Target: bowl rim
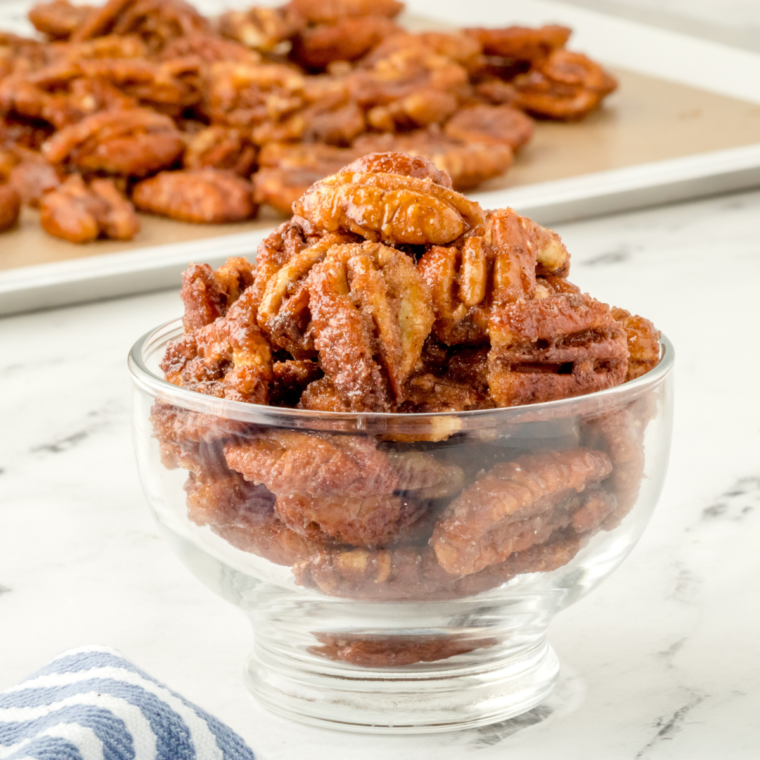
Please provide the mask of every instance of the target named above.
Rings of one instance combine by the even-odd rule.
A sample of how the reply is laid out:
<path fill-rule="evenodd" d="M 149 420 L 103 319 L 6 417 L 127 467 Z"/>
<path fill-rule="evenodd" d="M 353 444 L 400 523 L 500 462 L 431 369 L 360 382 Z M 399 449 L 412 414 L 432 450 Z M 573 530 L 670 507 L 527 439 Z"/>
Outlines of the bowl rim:
<path fill-rule="evenodd" d="M 329 412 L 278 407 L 231 400 L 203 394 L 173 385 L 148 367 L 146 353 L 161 348 L 184 332 L 181 317 L 164 323 L 142 335 L 131 348 L 128 357 L 128 365 L 134 387 L 159 400 L 184 409 L 227 419 L 276 427 L 292 427 L 319 430 L 375 432 L 390 427 L 395 432 L 416 432 L 433 427 L 439 428 L 456 419 L 456 432 L 512 423 L 555 419 L 575 415 L 590 416 L 625 405 L 660 386 L 671 373 L 675 360 L 675 348 L 665 334 L 660 334 L 661 360 L 655 368 L 636 379 L 607 389 L 579 396 L 527 405 L 457 412 L 413 413 L 385 412 Z"/>

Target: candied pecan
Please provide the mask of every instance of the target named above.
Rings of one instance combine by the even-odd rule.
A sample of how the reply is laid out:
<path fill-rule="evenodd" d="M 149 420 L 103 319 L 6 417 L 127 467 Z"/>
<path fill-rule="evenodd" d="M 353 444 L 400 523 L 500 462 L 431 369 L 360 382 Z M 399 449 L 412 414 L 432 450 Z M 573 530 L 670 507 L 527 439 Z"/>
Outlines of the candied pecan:
<path fill-rule="evenodd" d="M 316 589 L 330 596 L 367 600 L 394 601 L 409 599 L 422 599 L 450 598 L 457 578 L 446 573 L 437 562 L 434 552 L 428 548 L 403 546 L 394 549 L 340 548 L 325 547 L 308 558 L 295 564 L 292 569 L 298 584 Z"/>
<path fill-rule="evenodd" d="M 433 500 L 452 497 L 461 491 L 465 483 L 464 471 L 459 466 L 440 462 L 432 455 L 424 452 L 414 451 L 401 452 L 397 451 L 389 451 L 388 455 L 398 473 L 398 481 L 396 491 L 405 493 L 419 500 Z"/>
<path fill-rule="evenodd" d="M 455 61 L 423 48 L 403 48 L 393 53 L 387 58 L 378 61 L 370 68 L 358 69 L 350 75 L 348 80 L 352 95 L 363 108 L 368 109 L 367 118 L 371 126 L 379 131 L 395 131 L 396 127 L 410 128 L 442 123 L 454 113 L 458 104 L 458 97 L 464 95 L 468 82 L 467 71 Z"/>
<path fill-rule="evenodd" d="M 237 42 L 214 35 L 198 32 L 176 38 L 169 42 L 155 58 L 159 61 L 170 61 L 176 59 L 194 58 L 207 65 L 223 61 L 228 61 L 251 65 L 255 65 L 261 63 L 261 55 Z"/>
<path fill-rule="evenodd" d="M 513 83 L 518 93 L 517 106 L 537 117 L 561 120 L 579 120 L 599 106 L 603 99 L 617 88 L 617 81 L 599 65 L 582 54 L 558 49 L 528 73 L 517 76 Z"/>
<path fill-rule="evenodd" d="M 395 151 L 406 154 L 428 158 L 442 171 L 450 176 L 454 189 L 460 191 L 470 189 L 487 180 L 502 174 L 508 170 L 513 161 L 513 152 L 507 144 L 481 143 L 465 143 L 448 137 L 435 127 L 425 130 L 419 130 L 402 134 L 364 135 L 354 142 L 353 148 L 357 151 L 364 153 Z"/>
<path fill-rule="evenodd" d="M 291 0 L 290 5 L 291 9 L 307 22 L 313 24 L 334 22 L 346 18 L 350 18 L 370 16 L 383 16 L 391 18 L 399 14 L 403 8 L 403 3 L 396 0 Z"/>
<path fill-rule="evenodd" d="M 221 34 L 237 41 L 252 49 L 264 52 L 272 52 L 282 43 L 288 41 L 302 28 L 304 21 L 292 8 L 287 6 L 273 8 L 254 6 L 245 11 L 228 11 L 219 18 L 219 29 Z"/>
<path fill-rule="evenodd" d="M 447 188 L 452 188 L 451 178 L 446 172 L 439 169 L 434 162 L 423 156 L 419 156 L 402 152 L 372 152 L 355 160 L 343 169 L 347 172 L 376 172 L 404 176 L 423 180 L 427 179 L 438 185 Z"/>
<path fill-rule="evenodd" d="M 387 385 L 396 401 L 403 401 L 404 384 L 418 360 L 433 322 L 429 293 L 413 262 L 404 254 L 380 244 L 367 243 L 332 247 L 322 262 L 316 265 L 309 276 L 308 291 L 315 341 L 323 369 L 352 410 L 387 410 L 389 405 Z"/>
<path fill-rule="evenodd" d="M 12 228 L 17 222 L 20 214 L 21 206 L 21 199 L 18 193 L 12 186 L 6 185 L 0 185 L 0 233 Z"/>
<path fill-rule="evenodd" d="M 224 316 L 229 308 L 253 282 L 253 267 L 244 257 L 229 258 L 225 264 L 214 272 L 208 264 L 193 264 L 183 273 L 181 295 L 184 307 L 183 325 L 187 333 L 205 326 Z"/>
<path fill-rule="evenodd" d="M 62 129 L 43 145 L 42 152 L 46 159 L 54 165 L 69 164 L 86 171 L 100 171 L 110 174 L 134 177 L 142 177 L 174 164 L 183 153 L 184 145 L 180 135 L 170 118 L 144 109 L 109 111 L 92 115 L 75 124 Z"/>
<path fill-rule="evenodd" d="M 571 29 L 556 25 L 549 25 L 537 28 L 532 28 L 516 26 L 492 29 L 482 28 L 470 28 L 465 31 L 476 38 L 481 45 L 484 53 L 488 55 L 533 63 L 539 62 L 556 50 L 564 47 L 571 34 Z"/>
<path fill-rule="evenodd" d="M 624 382 L 627 371 L 627 352 L 625 332 L 612 317 L 609 307 L 587 296 L 562 293 L 531 301 L 517 301 L 493 310 L 488 321 L 492 347 L 489 356 L 489 384 L 491 396 L 500 407 L 542 402 L 571 397 L 606 389 Z"/>
<path fill-rule="evenodd" d="M 178 117 L 187 110 L 198 105 L 202 99 L 201 72 L 201 61 L 193 56 L 158 62 L 136 59 L 99 59 L 80 61 L 78 65 L 85 77 L 100 82 L 109 82 L 119 89 L 122 94 L 134 99 L 140 104 L 171 116 Z M 126 104 L 116 102 L 108 103 L 107 98 L 103 97 L 104 104 L 112 108 L 127 108 Z"/>
<path fill-rule="evenodd" d="M 187 169 L 195 169 L 210 168 L 226 170 L 230 170 L 243 177 L 249 177 L 256 163 L 257 150 L 245 137 L 240 130 L 216 126 L 212 126 L 200 130 L 188 138 L 183 160 L 183 166 Z"/>
<path fill-rule="evenodd" d="M 418 636 L 394 636 L 351 634 L 330 634 L 320 633 L 314 635 L 320 641 L 320 646 L 311 647 L 309 651 L 320 656 L 360 667 L 377 668 L 409 666 L 419 662 L 432 662 L 447 659 L 496 644 L 494 638 L 453 640 L 447 636 L 422 635 Z"/>
<path fill-rule="evenodd" d="M 317 75 L 306 78 L 304 94 L 305 106 L 297 115 L 304 123 L 301 139 L 305 142 L 314 143 L 326 143 L 330 145 L 347 146 L 367 128 L 364 112 L 352 98 L 346 82 L 342 79 L 326 75 Z"/>
<path fill-rule="evenodd" d="M 447 507 L 436 526 L 431 543 L 439 563 L 447 572 L 457 575 L 470 575 L 488 566 L 505 561 L 511 554 L 547 540 L 556 529 L 565 527 L 573 519 L 566 516 L 568 506 L 577 506 L 577 494 L 591 485 L 601 483 L 612 471 L 612 463 L 607 455 L 596 450 L 577 448 L 559 452 L 546 452 L 518 457 L 514 462 L 497 464 L 481 476 Z"/>
<path fill-rule="evenodd" d="M 350 408 L 338 392 L 333 382 L 328 377 L 323 377 L 309 384 L 304 390 L 297 404 L 297 408 L 315 411 L 340 412 L 351 412 Z"/>
<path fill-rule="evenodd" d="M 474 348 L 461 348 L 452 352 L 448 361 L 446 376 L 455 381 L 466 384 L 486 397 L 488 396 L 488 358 L 489 348 L 485 346 Z"/>
<path fill-rule="evenodd" d="M 52 126 L 44 122 L 29 120 L 10 114 L 0 115 L 0 146 L 13 150 L 20 148 L 32 151 L 39 151 L 42 145 L 50 136 L 53 130 Z"/>
<path fill-rule="evenodd" d="M 297 112 L 305 106 L 304 89 L 304 75 L 294 67 L 281 64 L 266 64 L 254 65 L 231 62 L 219 62 L 212 65 L 209 72 L 206 99 L 203 110 L 212 123 L 249 130 L 254 143 L 261 145 L 278 140 L 294 140 L 300 137 L 306 126 L 303 117 Z"/>
<path fill-rule="evenodd" d="M 373 496 L 390 495 L 398 484 L 398 474 L 390 459 L 370 441 L 361 437 L 309 434 L 272 429 L 250 438 L 230 442 L 224 447 L 228 466 L 252 482 L 264 485 L 277 495 L 297 493 L 316 498 L 327 498 L 339 496 L 362 498 Z"/>
<path fill-rule="evenodd" d="M 322 70 L 334 61 L 355 61 L 371 50 L 386 37 L 398 30 L 398 26 L 385 16 L 365 16 L 354 18 L 346 18 L 327 24 L 322 24 L 302 30 L 293 40 L 292 58 L 300 65 L 308 69 Z"/>
<path fill-rule="evenodd" d="M 561 293 L 580 295 L 582 291 L 577 286 L 570 282 L 563 276 L 544 274 L 536 278 L 536 290 L 535 297 L 540 299 L 547 297 L 552 294 L 563 294 Z"/>
<path fill-rule="evenodd" d="M 274 378 L 271 391 L 270 406 L 295 407 L 299 401 L 306 388 L 317 381 L 323 374 L 322 370 L 318 363 L 310 360 L 293 360 L 275 362 L 273 366 Z"/>
<path fill-rule="evenodd" d="M 480 43 L 472 36 L 465 33 L 455 32 L 424 32 L 418 33 L 400 32 L 387 37 L 366 56 L 361 60 L 361 65 L 366 68 L 374 65 L 379 61 L 388 58 L 400 50 L 425 48 L 437 54 L 450 59 L 468 69 L 479 57 L 482 51 Z"/>
<path fill-rule="evenodd" d="M 432 181 L 377 172 L 343 171 L 316 184 L 294 204 L 294 213 L 305 221 L 308 230 L 316 229 L 327 233 L 342 230 L 353 232 L 371 240 L 404 244 L 442 244 L 450 242 L 482 222 L 485 216 L 479 205 L 449 189 Z"/>
<path fill-rule="evenodd" d="M 208 526 L 215 533 L 240 550 L 258 555 L 276 564 L 287 566 L 307 558 L 317 547 L 287 527 L 277 516 L 273 509 L 274 497 L 265 487 L 251 484 L 235 473 L 230 472 L 220 475 L 214 472 L 202 471 L 198 474 L 191 474 L 186 484 L 188 515 L 191 521 L 200 526 Z"/>
<path fill-rule="evenodd" d="M 487 395 L 466 383 L 460 382 L 450 378 L 437 376 L 430 373 L 414 375 L 407 382 L 405 389 L 405 400 L 398 411 L 417 413 L 459 412 L 490 408 L 494 405 Z"/>
<path fill-rule="evenodd" d="M 111 179 L 95 179 L 88 186 L 79 175 L 72 175 L 60 186 L 44 194 L 40 201 L 40 223 L 48 234 L 76 243 L 87 243 L 101 237 L 119 240 L 131 240 L 139 230 L 140 225 L 132 205 L 119 191 Z"/>
<path fill-rule="evenodd" d="M 253 178 L 255 199 L 257 203 L 270 205 L 284 215 L 291 216 L 293 204 L 316 182 L 338 171 L 356 156 L 356 151 L 317 143 L 311 144 L 291 144 L 270 143 L 262 149 L 259 159 L 261 167 Z"/>
<path fill-rule="evenodd" d="M 314 332 L 311 324 L 309 278 L 312 268 L 325 258 L 332 246 L 345 242 L 340 235 L 328 234 L 318 240 L 310 246 L 296 253 L 277 270 L 273 271 L 261 294 L 257 315 L 258 323 L 268 336 L 274 345 L 299 358 L 315 356 Z M 257 287 L 266 272 L 257 273 Z"/>
<path fill-rule="evenodd" d="M 530 141 L 533 134 L 533 121 L 521 111 L 507 106 L 478 105 L 458 111 L 446 125 L 444 129 L 445 134 L 454 139 L 467 143 L 504 143 L 515 151 Z"/>
<path fill-rule="evenodd" d="M 569 563 L 583 547 L 587 537 L 578 535 L 573 531 L 557 531 L 547 542 L 535 544 L 524 550 L 512 554 L 504 562 L 490 566 L 479 572 L 462 578 L 456 583 L 453 597 L 457 598 L 471 596 L 499 586 L 519 575 L 541 572 L 551 572 Z"/>
<path fill-rule="evenodd" d="M 626 408 L 610 412 L 588 421 L 583 425 L 582 434 L 585 445 L 593 446 L 607 453 L 612 461 L 613 470 L 608 482 L 608 487 L 617 499 L 617 506 L 614 513 L 605 524 L 605 528 L 611 529 L 617 526 L 633 507 L 637 501 L 644 473 L 645 462 L 644 435 L 651 416 L 646 403 L 635 402 Z"/>
<path fill-rule="evenodd" d="M 210 23 L 194 8 L 181 0 L 109 0 L 106 4 L 93 10 L 71 36 L 72 41 L 84 41 L 109 34 L 122 35 L 134 34 L 142 38 L 152 52 L 160 52 L 166 44 L 176 38 L 195 33 L 210 34 L 212 30 Z"/>
<path fill-rule="evenodd" d="M 511 554 L 504 562 L 486 567 L 479 572 L 461 578 L 448 573 L 439 565 L 433 549 L 407 546 L 390 549 L 324 547 L 294 565 L 293 572 L 299 585 L 316 589 L 331 596 L 361 600 L 390 601 L 427 601 L 452 599 L 475 595 L 499 586 L 518 575 L 539 572 L 550 572 L 570 562 L 582 547 L 585 537 L 573 532 L 556 531 L 545 543 L 537 543 L 522 551 Z"/>
<path fill-rule="evenodd" d="M 44 193 L 57 188 L 62 182 L 56 169 L 37 154 L 29 154 L 9 172 L 8 181 L 18 193 L 23 204 L 37 208 Z"/>
<path fill-rule="evenodd" d="M 569 266 L 569 254 L 557 235 L 509 209 L 489 213 L 485 227 L 477 230 L 457 244 L 447 247 L 433 246 L 419 259 L 418 268 L 430 289 L 436 314 L 435 333 L 439 340 L 449 345 L 486 342 L 489 334 L 489 317 L 505 305 L 518 300 L 534 298 L 536 291 L 536 273 L 565 273 Z"/>
<path fill-rule="evenodd" d="M 291 258 L 317 240 L 308 241 L 300 227 L 289 221 L 282 224 L 265 238 L 261 242 L 257 248 L 254 282 L 251 288 L 251 302 L 254 309 L 258 309 L 265 291 L 270 280 Z"/>
<path fill-rule="evenodd" d="M 486 77 L 481 81 L 476 83 L 473 88 L 474 94 L 480 101 L 490 105 L 501 106 L 513 106 L 518 102 L 519 98 L 516 90 L 513 85 L 498 78 L 490 78 Z"/>
<path fill-rule="evenodd" d="M 48 3 L 39 3 L 31 8 L 28 14 L 29 20 L 37 30 L 53 40 L 66 40 L 78 29 L 93 10 L 93 6 L 85 5 L 74 5 L 67 0 L 54 0 Z"/>
<path fill-rule="evenodd" d="M 0 110 L 14 117 L 39 122 L 46 122 L 57 127 L 62 127 L 77 120 L 82 115 L 66 96 L 50 94 L 31 81 L 24 75 L 15 74 L 0 80 Z"/>
<path fill-rule="evenodd" d="M 407 497 L 389 495 L 356 497 L 346 496 L 315 497 L 297 493 L 278 495 L 275 507 L 277 514 L 292 530 L 317 543 L 342 543 L 358 546 L 373 547 L 386 544 L 401 534 L 410 525 L 420 518 L 426 507 Z"/>
<path fill-rule="evenodd" d="M 173 384 L 201 393 L 237 401 L 266 404 L 269 396 L 269 385 L 272 380 L 272 359 L 269 344 L 255 324 L 252 291 L 249 287 L 231 306 L 224 317 L 170 342 L 161 363 L 166 379 Z"/>
<path fill-rule="evenodd" d="M 150 420 L 154 435 L 160 444 L 174 447 L 175 452 L 185 452 L 188 457 L 194 457 L 194 461 L 202 465 L 209 464 L 202 459 L 204 454 L 208 456 L 211 463 L 218 469 L 221 460 L 226 470 L 223 450 L 218 448 L 220 444 L 236 435 L 246 434 L 249 430 L 245 423 L 216 416 L 191 411 L 160 402 L 156 402 L 151 409 Z M 169 469 L 180 466 L 193 470 L 197 468 L 178 463 Z"/>
<path fill-rule="evenodd" d="M 165 171 L 138 183 L 133 190 L 133 200 L 139 210 L 187 222 L 213 224 L 242 221 L 254 217 L 258 209 L 253 200 L 253 189 L 250 183 L 233 173 L 214 169 L 197 169 L 199 170 Z"/>
<path fill-rule="evenodd" d="M 628 369 L 626 377 L 626 382 L 639 377 L 657 366 L 660 360 L 660 334 L 649 320 L 639 316 L 632 315 L 627 311 L 613 306 L 611 315 L 623 328 L 626 332 L 628 349 Z"/>

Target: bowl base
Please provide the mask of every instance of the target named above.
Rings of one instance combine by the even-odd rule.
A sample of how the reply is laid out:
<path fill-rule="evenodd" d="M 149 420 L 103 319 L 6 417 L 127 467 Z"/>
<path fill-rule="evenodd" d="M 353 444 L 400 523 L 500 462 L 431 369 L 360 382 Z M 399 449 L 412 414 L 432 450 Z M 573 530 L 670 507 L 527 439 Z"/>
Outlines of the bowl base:
<path fill-rule="evenodd" d="M 558 679 L 559 661 L 542 635 L 539 640 L 517 649 L 502 646 L 482 649 L 438 662 L 393 668 L 367 668 L 335 663 L 328 660 L 289 657 L 280 644 L 274 650 L 258 639 L 243 675 L 250 692 L 266 708 L 284 717 L 319 727 L 366 733 L 439 733 L 492 724 L 521 714 L 533 708 L 551 693 Z"/>

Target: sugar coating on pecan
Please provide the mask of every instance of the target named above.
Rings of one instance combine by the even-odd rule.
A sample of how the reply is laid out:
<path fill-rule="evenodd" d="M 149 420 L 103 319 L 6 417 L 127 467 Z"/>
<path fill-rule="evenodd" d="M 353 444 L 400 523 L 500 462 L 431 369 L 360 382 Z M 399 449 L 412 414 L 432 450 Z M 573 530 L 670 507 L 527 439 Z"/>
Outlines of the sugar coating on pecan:
<path fill-rule="evenodd" d="M 182 280 L 181 298 L 184 306 L 183 326 L 188 333 L 210 324 L 226 314 L 228 309 L 253 282 L 253 266 L 244 257 L 233 257 L 215 271 L 207 264 L 193 264 L 183 273 Z"/>
<path fill-rule="evenodd" d="M 179 132 L 170 118 L 145 109 L 136 109 L 107 111 L 89 116 L 78 123 L 61 129 L 42 148 L 43 155 L 52 165 L 68 164 L 82 170 L 133 177 L 141 177 L 171 166 L 180 158 L 184 150 L 184 145 Z"/>
<path fill-rule="evenodd" d="M 626 377 L 626 381 L 632 380 L 645 374 L 658 365 L 660 358 L 660 333 L 649 320 L 631 313 L 623 309 L 612 307 L 612 316 L 625 330 L 628 348 L 628 369 Z"/>
<path fill-rule="evenodd" d="M 187 222 L 202 224 L 217 224 L 242 221 L 252 218 L 256 214 L 257 207 L 253 200 L 253 188 L 251 183 L 231 172 L 208 168 L 204 169 L 163 172 L 140 182 L 133 189 L 132 197 L 137 208 L 143 211 Z"/>
<path fill-rule="evenodd" d="M 549 401 L 577 396 L 609 388 L 624 382 L 627 372 L 628 354 L 625 332 L 612 317 L 609 307 L 587 296 L 563 293 L 529 301 L 518 301 L 507 304 L 492 313 L 489 320 L 491 347 L 489 355 L 489 386 L 491 395 L 500 407 Z"/>
<path fill-rule="evenodd" d="M 101 237 L 119 240 L 131 240 L 140 229 L 140 224 L 132 205 L 120 192 L 111 179 L 94 179 L 88 186 L 79 175 L 72 175 L 58 187 L 44 194 L 39 202 L 41 227 L 50 235 L 75 243 L 87 243 Z"/>
<path fill-rule="evenodd" d="M 311 227 L 333 232 L 343 230 L 356 233 L 368 239 L 401 244 L 442 244 L 449 243 L 484 221 L 484 215 L 479 206 L 450 189 L 430 180 L 378 172 L 344 171 L 315 184 L 307 193 L 294 204 L 294 213 L 305 220 Z"/>
<path fill-rule="evenodd" d="M 252 403 L 268 403 L 269 386 L 273 378 L 271 347 L 255 323 L 253 306 L 251 302 L 251 290 L 247 289 L 232 305 L 223 317 L 201 328 L 188 333 L 170 342 L 160 365 L 168 381 L 180 387 L 221 398 Z"/>
<path fill-rule="evenodd" d="M 385 38 L 400 28 L 385 16 L 367 16 L 369 17 L 344 18 L 335 22 L 321 24 L 304 29 L 294 38 L 292 56 L 305 69 L 322 70 L 334 61 L 356 61 L 374 48 Z"/>
<path fill-rule="evenodd" d="M 585 444 L 595 447 L 607 453 L 613 463 L 614 468 L 607 485 L 616 498 L 617 504 L 615 511 L 605 523 L 607 530 L 617 526 L 636 504 L 644 475 L 645 462 L 644 437 L 647 427 L 654 413 L 650 400 L 643 398 L 625 408 L 604 414 L 584 424 L 582 433 Z"/>
<path fill-rule="evenodd" d="M 557 235 L 509 209 L 489 213 L 486 224 L 448 247 L 431 246 L 417 265 L 431 290 L 436 315 L 435 334 L 446 344 L 477 344 L 487 340 L 491 329 L 489 319 L 506 304 L 535 298 L 537 273 L 565 273 L 569 267 L 569 254 Z"/>
<path fill-rule="evenodd" d="M 513 60 L 533 63 L 543 60 L 553 52 L 564 47 L 572 33 L 569 28 L 557 25 L 549 25 L 537 28 L 514 26 L 492 29 L 486 28 L 472 28 L 465 30 L 478 41 L 487 55 L 496 56 Z"/>
<path fill-rule="evenodd" d="M 257 155 L 257 148 L 248 141 L 240 130 L 216 126 L 211 126 L 201 130 L 188 138 L 185 152 L 183 158 L 183 164 L 186 169 L 195 169 L 210 168 L 233 171 L 243 177 L 249 177 L 256 163 Z"/>
<path fill-rule="evenodd" d="M 277 516 L 274 510 L 274 497 L 265 487 L 253 485 L 235 473 L 219 474 L 205 472 L 191 474 L 186 484 L 188 516 L 193 523 L 202 527 L 207 526 L 235 548 L 258 555 L 275 564 L 289 566 L 308 557 L 316 548 L 302 536 L 288 528 Z"/>
<path fill-rule="evenodd" d="M 393 495 L 356 497 L 348 496 L 314 497 L 296 493 L 278 495 L 275 506 L 276 513 L 291 529 L 318 543 L 333 542 L 337 544 L 372 547 L 387 544 L 420 518 L 426 509 L 425 505 L 410 497 Z"/>
<path fill-rule="evenodd" d="M 293 359 L 288 359 L 281 361 L 276 361 L 273 365 L 273 380 L 270 392 L 270 405 L 291 408 L 297 407 L 303 394 L 308 387 L 323 377 L 323 372 L 317 361 Z"/>
<path fill-rule="evenodd" d="M 398 483 L 398 473 L 387 455 L 377 450 L 371 441 L 351 436 L 312 435 L 289 431 L 269 430 L 264 434 L 245 440 L 231 441 L 224 449 L 230 468 L 239 472 L 251 482 L 265 484 L 274 494 L 299 493 L 314 497 L 346 496 L 361 497 L 392 494 Z"/>
<path fill-rule="evenodd" d="M 404 386 L 418 360 L 434 319 L 429 293 L 411 258 L 392 248 L 376 243 L 334 246 L 320 263 L 313 268 L 309 276 L 309 303 L 315 335 L 314 341 L 323 369 L 352 410 L 383 410 L 389 408 L 390 397 L 403 401 Z"/>
<path fill-rule="evenodd" d="M 548 532 L 545 538 L 564 525 L 558 524 L 558 505 L 564 500 L 572 498 L 589 486 L 602 482 L 612 471 L 612 464 L 608 456 L 596 450 L 579 448 L 565 451 L 525 455 L 512 462 L 497 464 L 482 476 L 448 507 L 436 526 L 431 543 L 440 564 L 447 572 L 457 575 L 468 575 L 505 560 L 514 552 L 544 541 L 536 539 L 540 532 Z M 527 540 L 528 546 L 521 545 Z"/>
<path fill-rule="evenodd" d="M 565 120 L 581 119 L 600 105 L 603 99 L 617 88 L 617 81 L 598 64 L 582 54 L 561 49 L 554 52 L 532 70 L 515 78 L 514 85 L 518 93 L 518 105 L 529 113 L 538 117 Z"/>
<path fill-rule="evenodd" d="M 530 141 L 534 132 L 533 121 L 521 111 L 506 105 L 488 105 L 484 104 L 461 109 L 447 123 L 444 129 L 445 134 L 464 143 L 504 143 L 515 151 Z"/>

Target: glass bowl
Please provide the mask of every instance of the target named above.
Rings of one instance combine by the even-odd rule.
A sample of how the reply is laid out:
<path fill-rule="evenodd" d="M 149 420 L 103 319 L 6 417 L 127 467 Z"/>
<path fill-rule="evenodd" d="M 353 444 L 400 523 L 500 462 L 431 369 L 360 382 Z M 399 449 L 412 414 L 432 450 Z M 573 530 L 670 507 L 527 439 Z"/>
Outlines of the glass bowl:
<path fill-rule="evenodd" d="M 611 389 L 581 397 L 521 407 L 441 414 L 327 413 L 245 404 L 180 389 L 164 380 L 158 366 L 168 342 L 183 333 L 180 319 L 143 336 L 128 357 L 134 386 L 134 440 L 142 485 L 158 525 L 180 558 L 199 579 L 250 616 L 255 642 L 244 672 L 249 691 L 270 710 L 307 723 L 358 731 L 433 732 L 489 724 L 527 711 L 552 692 L 560 664 L 545 637 L 552 617 L 595 587 L 619 565 L 641 536 L 662 490 L 671 441 L 673 347 L 664 337 L 661 364 L 642 377 Z"/>

